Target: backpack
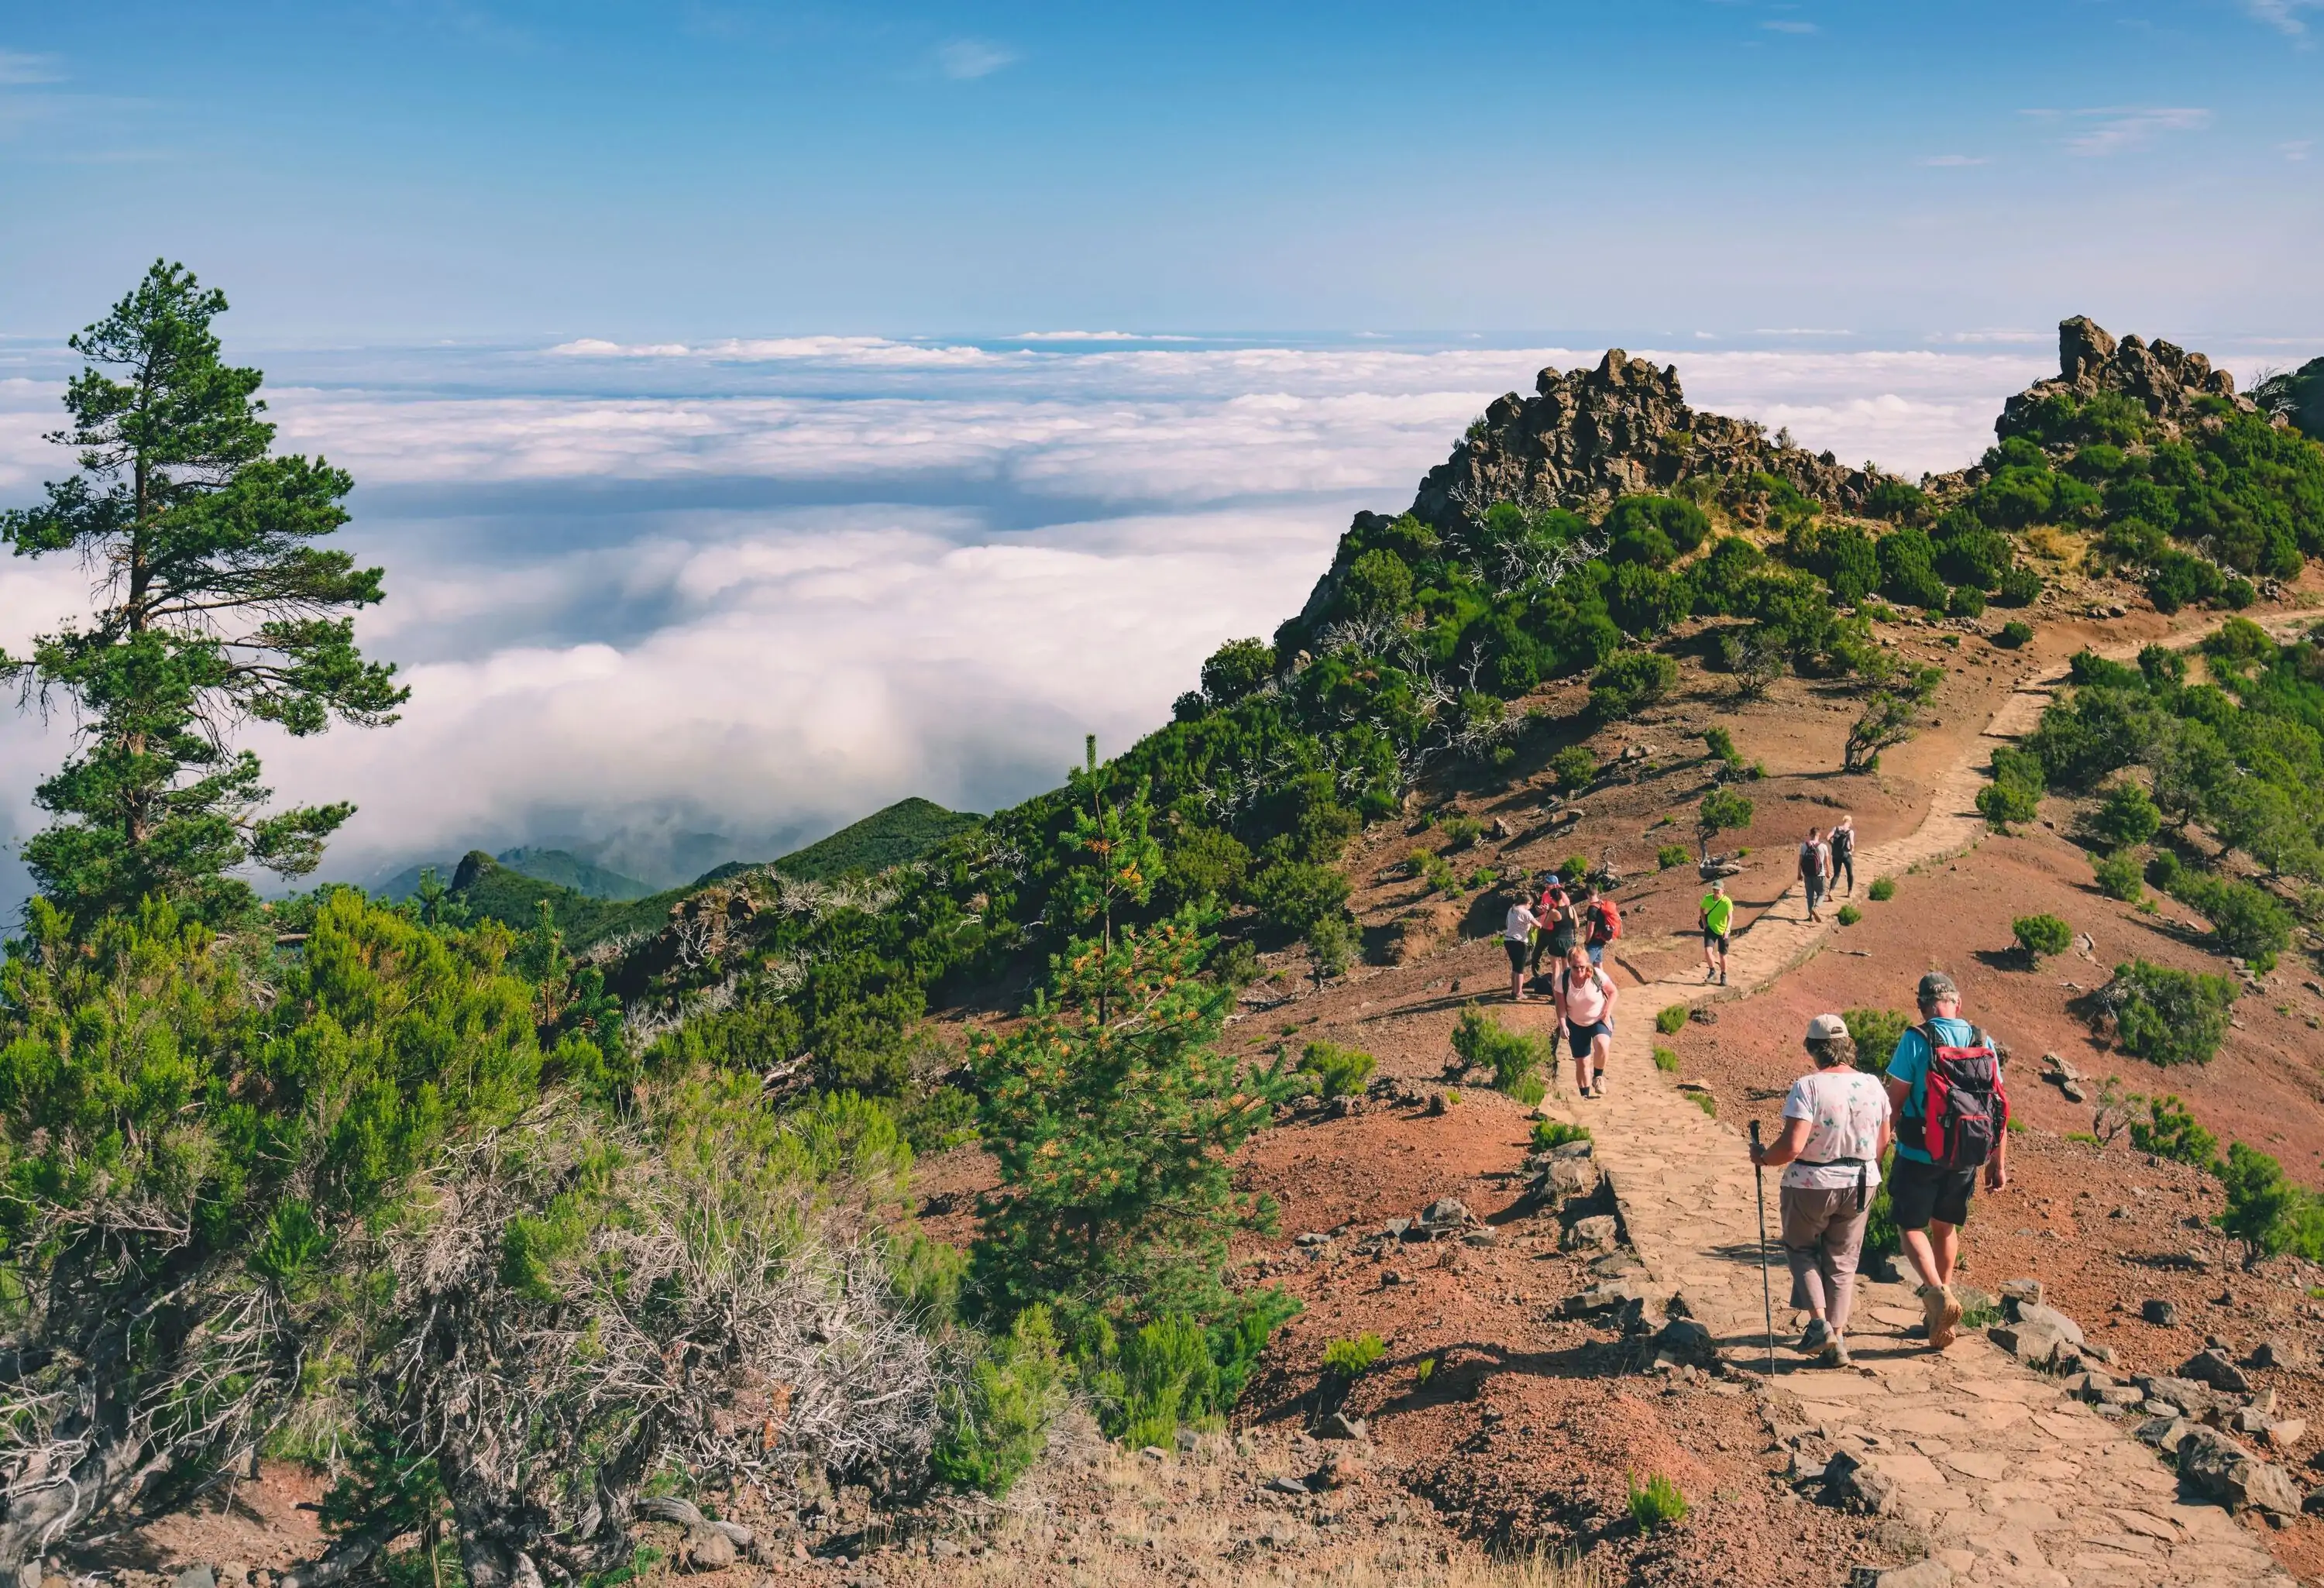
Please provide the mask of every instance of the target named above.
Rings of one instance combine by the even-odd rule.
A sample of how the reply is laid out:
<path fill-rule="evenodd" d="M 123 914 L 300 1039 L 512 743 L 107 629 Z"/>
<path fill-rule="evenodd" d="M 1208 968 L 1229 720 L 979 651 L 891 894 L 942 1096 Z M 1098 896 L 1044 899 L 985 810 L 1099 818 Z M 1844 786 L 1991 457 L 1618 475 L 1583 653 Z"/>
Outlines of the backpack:
<path fill-rule="evenodd" d="M 1803 878 L 1821 877 L 1825 874 L 1824 851 L 1818 844 L 1803 841 L 1799 853 L 1799 871 Z"/>
<path fill-rule="evenodd" d="M 1591 907 L 1592 920 L 1589 938 L 1592 943 L 1606 944 L 1619 938 L 1622 934 L 1622 924 L 1618 908 L 1611 899 L 1600 898 Z"/>
<path fill-rule="evenodd" d="M 1849 828 L 1838 828 L 1833 832 L 1831 841 L 1831 853 L 1834 863 L 1844 863 L 1852 855 L 1853 830 Z"/>
<path fill-rule="evenodd" d="M 1937 1169 L 1954 1171 L 1975 1168 L 1987 1163 L 2007 1124 L 2009 1110 L 1999 1060 L 1980 1028 L 1972 1027 L 1971 1046 L 1940 1045 L 1932 1023 L 1916 1028 L 1932 1050 L 1924 1080 L 1924 1147 Z"/>

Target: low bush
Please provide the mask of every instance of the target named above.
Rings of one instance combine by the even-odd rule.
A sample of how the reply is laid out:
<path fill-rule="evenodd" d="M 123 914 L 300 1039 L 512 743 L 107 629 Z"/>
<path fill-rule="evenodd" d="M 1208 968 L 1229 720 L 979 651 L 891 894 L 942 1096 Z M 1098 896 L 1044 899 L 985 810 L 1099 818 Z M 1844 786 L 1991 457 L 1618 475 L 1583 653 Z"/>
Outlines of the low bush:
<path fill-rule="evenodd" d="M 1987 603 L 1984 593 L 1972 585 L 1963 585 L 1952 590 L 1947 605 L 1948 614 L 1955 617 L 1974 619 L 1984 615 Z"/>
<path fill-rule="evenodd" d="M 1692 852 L 1683 845 L 1664 845 L 1657 849 L 1656 861 L 1658 869 L 1667 869 L 1686 864 L 1693 858 Z"/>
<path fill-rule="evenodd" d="M 2235 983 L 2227 978 L 2181 971 L 2138 959 L 2116 966 L 2113 981 L 2099 993 L 2099 1002 L 2116 1014 L 2118 1042 L 2124 1050 L 2161 1065 L 2209 1062 L 2227 1029 L 2228 1011 L 2239 994 Z"/>
<path fill-rule="evenodd" d="M 946 1392 L 943 1402 L 944 1426 L 930 1457 L 937 1477 L 958 1487 L 1001 1499 L 1046 1448 L 1049 1425 L 1065 1404 L 1066 1368 L 1047 1306 L 1036 1305 L 1020 1312 L 1006 1334 L 989 1342 L 963 1383 Z"/>
<path fill-rule="evenodd" d="M 1349 879 L 1332 866 L 1303 862 L 1280 861 L 1261 871 L 1250 886 L 1250 898 L 1269 927 L 1296 936 L 1305 936 L 1317 921 L 1339 914 L 1352 890 Z"/>
<path fill-rule="evenodd" d="M 2139 866 L 2135 858 L 2125 854 L 2094 859 L 2093 863 L 2094 882 L 2107 898 L 2135 904 L 2144 897 Z"/>
<path fill-rule="evenodd" d="M 1895 1010 L 1860 1007 L 1845 1010 L 1842 1016 L 1857 1048 L 1856 1067 L 1876 1075 L 1884 1075 L 1894 1050 L 1909 1023 L 1906 1017 Z"/>
<path fill-rule="evenodd" d="M 1545 1060 L 1554 1063 L 1554 1054 L 1540 1038 L 1507 1029 L 1472 1006 L 1463 1011 L 1450 1040 L 1454 1052 L 1466 1066 L 1491 1068 L 1496 1088 L 1513 1094 L 1527 1082 L 1538 1083 L 1537 1067 Z M 1536 1091 L 1531 1101 L 1538 1103 L 1543 1093 Z"/>
<path fill-rule="evenodd" d="M 1884 876 L 1873 880 L 1868 891 L 1868 898 L 1874 902 L 1885 902 L 1894 899 L 1896 891 L 1896 883 L 1893 878 Z"/>
<path fill-rule="evenodd" d="M 1657 1070 L 1666 1074 L 1675 1074 L 1680 1066 L 1680 1058 L 1674 1050 L 1656 1045 L 1652 1050 L 1652 1059 Z"/>
<path fill-rule="evenodd" d="M 1535 1122 L 1531 1136 L 1532 1146 L 1537 1149 L 1550 1149 L 1576 1141 L 1587 1141 L 1592 1139 L 1587 1127 L 1545 1119 Z"/>
<path fill-rule="evenodd" d="M 2156 836 L 2162 824 L 2162 815 L 2145 789 L 2132 781 L 2114 784 L 2103 803 L 2089 817 L 2090 831 L 2109 849 L 2117 851 L 2145 845 Z"/>
<path fill-rule="evenodd" d="M 2015 826 L 2033 822 L 2039 815 L 2039 794 L 2019 785 L 1996 782 L 1979 790 L 1975 800 L 1976 808 L 1994 831 L 2007 834 Z"/>
<path fill-rule="evenodd" d="M 2236 1141 L 2217 1170 L 2227 1194 L 2226 1208 L 2214 1221 L 2222 1230 L 2243 1242 L 2250 1259 L 2292 1251 L 2310 1262 L 2324 1261 L 2324 1198 L 2285 1179 L 2276 1159 Z"/>
<path fill-rule="evenodd" d="M 1385 1344 L 1379 1335 L 1367 1332 L 1351 1338 L 1334 1339 L 1327 1344 L 1323 1354 L 1322 1368 L 1325 1373 L 1345 1383 L 1351 1382 L 1367 1373 L 1385 1354 Z"/>
<path fill-rule="evenodd" d="M 1445 836 L 1450 850 L 1461 850 L 1472 846 L 1485 830 L 1485 824 L 1476 817 L 1456 814 L 1440 819 L 1438 826 Z"/>
<path fill-rule="evenodd" d="M 1377 1061 L 1373 1055 L 1328 1041 L 1317 1041 L 1307 1043 L 1296 1069 L 1317 1077 L 1319 1094 L 1327 1098 L 1353 1094 L 1362 1090 L 1376 1067 Z"/>
<path fill-rule="evenodd" d="M 1997 642 L 2006 648 L 2016 649 L 2029 642 L 2034 635 L 2031 626 L 2021 620 L 2013 619 L 2004 623 L 1997 636 Z"/>
<path fill-rule="evenodd" d="M 2071 944 L 2073 935 L 2070 924 L 2052 915 L 2042 913 L 2016 918 L 2012 921 L 2013 934 L 2030 964 L 2037 967 L 2042 957 L 2064 953 Z"/>
<path fill-rule="evenodd" d="M 2201 1127 L 2176 1095 L 2167 1094 L 2144 1100 L 2148 1118 L 2131 1120 L 2127 1131 L 2135 1149 L 2209 1170 L 2218 1168 L 2218 1140 L 2214 1134 Z"/>
<path fill-rule="evenodd" d="M 1717 1114 L 1717 1106 L 1715 1099 L 1709 1092 L 1696 1092 L 1690 1094 L 1696 1104 L 1706 1115 L 1715 1118 Z"/>
<path fill-rule="evenodd" d="M 1674 1035 L 1686 1024 L 1689 1014 L 1688 1005 L 1675 1004 L 1663 1008 L 1655 1018 L 1656 1030 L 1665 1035 Z"/>
<path fill-rule="evenodd" d="M 2215 943 L 2223 954 L 2247 960 L 2263 975 L 2273 967 L 2277 955 L 2289 946 L 2293 921 L 2290 910 L 2272 894 L 2255 884 L 2181 867 L 2165 891 L 2210 920 Z"/>
<path fill-rule="evenodd" d="M 1649 651 L 1627 651 L 1608 658 L 1591 677 L 1590 696 L 1591 711 L 1603 722 L 1626 718 L 1664 699 L 1677 683 L 1678 667 L 1672 658 Z"/>
<path fill-rule="evenodd" d="M 1653 1474 L 1643 1487 L 1630 1480 L 1628 1490 L 1628 1510 L 1634 1522 L 1642 1533 L 1651 1533 L 1676 1524 L 1688 1515 L 1689 1504 L 1676 1483 L 1668 1475 Z"/>
<path fill-rule="evenodd" d="M 1585 789 L 1595 780 L 1598 771 L 1598 762 L 1588 749 L 1578 744 L 1558 751 L 1548 765 L 1556 777 L 1560 788 L 1571 792 Z"/>
<path fill-rule="evenodd" d="M 1836 919 L 1841 927 L 1851 927 L 1860 922 L 1863 918 L 1860 910 L 1852 904 L 1845 904 L 1840 907 L 1837 913 Z"/>

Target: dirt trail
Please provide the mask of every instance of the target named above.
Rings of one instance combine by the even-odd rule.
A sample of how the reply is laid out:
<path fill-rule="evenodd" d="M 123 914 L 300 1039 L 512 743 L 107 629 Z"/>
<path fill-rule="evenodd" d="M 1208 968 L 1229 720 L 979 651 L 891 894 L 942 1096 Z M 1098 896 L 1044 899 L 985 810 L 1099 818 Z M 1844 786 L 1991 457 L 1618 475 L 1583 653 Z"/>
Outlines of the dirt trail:
<path fill-rule="evenodd" d="M 1778 1344 L 1775 1388 L 1797 1396 L 1805 1423 L 1874 1436 L 1868 1460 L 1900 1485 L 1896 1514 L 1927 1533 L 1934 1557 L 1970 1582 L 2079 1584 L 2291 1583 L 2259 1539 L 2215 1505 L 2181 1502 L 2175 1477 L 2126 1429 L 2020 1366 L 1979 1334 L 1968 1334 L 1941 1356 L 1904 1334 L 1921 1317 L 1909 1284 L 1869 1284 L 1861 1288 L 1852 1372 L 1814 1369 Z M 1654 1011 L 1672 1005 L 1700 1006 L 1763 989 L 1816 953 L 1833 928 L 1808 922 L 1796 885 L 1736 941 L 1726 989 L 1674 978 L 1626 990 L 1609 1098 L 1587 1103 L 1557 1094 L 1552 1112 L 1590 1126 L 1631 1241 L 1658 1282 L 1674 1291 L 1737 1361 L 1752 1362 L 1766 1346 L 1755 1182 L 1741 1135 L 1663 1079 L 1651 1065 Z M 1862 875 L 1896 874 L 1972 847 L 1984 828 L 1973 803 L 1992 744 L 2030 731 L 2063 673 L 2021 686 L 1938 785 L 1926 818 L 1912 835 L 1861 852 Z"/>

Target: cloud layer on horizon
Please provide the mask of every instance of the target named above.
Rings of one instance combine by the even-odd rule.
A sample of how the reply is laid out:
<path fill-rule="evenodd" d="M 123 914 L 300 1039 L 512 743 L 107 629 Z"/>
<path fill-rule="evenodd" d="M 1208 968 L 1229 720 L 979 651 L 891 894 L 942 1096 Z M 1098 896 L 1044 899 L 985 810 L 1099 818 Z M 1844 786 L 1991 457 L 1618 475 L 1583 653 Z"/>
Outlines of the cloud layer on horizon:
<path fill-rule="evenodd" d="M 882 337 L 724 343 L 714 371 L 691 349 L 577 345 L 507 360 L 496 389 L 407 379 L 270 387 L 282 447 L 327 454 L 360 480 L 350 549 L 388 568 L 389 603 L 361 623 L 367 646 L 402 662 L 415 695 L 402 724 L 386 732 L 253 738 L 284 798 L 354 798 L 363 808 L 336 847 L 327 875 L 562 834 L 720 831 L 763 846 L 804 840 L 907 793 L 983 809 L 1053 783 L 1091 730 L 1114 750 L 1158 723 L 1217 642 L 1270 630 L 1298 605 L 1354 508 L 1398 509 L 1476 411 L 1545 365 L 1594 363 L 1595 351 L 1256 347 L 1024 351 L 923 348 L 941 357 L 909 364 Z M 1802 443 L 1913 474 L 1967 463 L 1987 442 L 2001 399 L 2048 368 L 2045 355 L 2016 347 L 1970 351 L 1672 353 L 1694 405 L 1788 426 Z M 37 439 L 56 421 L 53 381 L 0 381 L 0 501 L 21 502 L 69 460 Z M 53 561 L 0 563 L 0 646 L 14 645 L 73 605 L 84 577 Z M 21 719 L 0 725 L 0 830 L 30 831 L 29 787 L 64 751 L 63 732 Z M 668 367 L 704 390 L 640 392 L 633 372 Z M 571 390 L 577 366 L 605 369 L 604 391 Z"/>

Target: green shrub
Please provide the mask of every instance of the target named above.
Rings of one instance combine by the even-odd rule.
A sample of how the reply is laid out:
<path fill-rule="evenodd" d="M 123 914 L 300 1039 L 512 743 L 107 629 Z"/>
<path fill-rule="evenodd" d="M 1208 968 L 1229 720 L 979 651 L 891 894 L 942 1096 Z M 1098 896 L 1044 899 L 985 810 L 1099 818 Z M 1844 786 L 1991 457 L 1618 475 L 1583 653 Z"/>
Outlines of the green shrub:
<path fill-rule="evenodd" d="M 1739 768 L 1742 763 L 1729 732 L 1723 726 L 1714 725 L 1704 730 L 1702 734 L 1708 754 L 1731 770 Z"/>
<path fill-rule="evenodd" d="M 1430 1382 L 1436 1366 L 1436 1359 L 1431 1357 L 1423 1359 L 1415 1365 L 1415 1382 L 1416 1388 L 1424 1388 Z"/>
<path fill-rule="evenodd" d="M 1715 1099 L 1709 1092 L 1696 1092 L 1690 1094 L 1696 1104 L 1707 1115 L 1715 1118 L 1717 1114 L 1717 1106 Z"/>
<path fill-rule="evenodd" d="M 2137 959 L 2116 967 L 2113 980 L 2100 997 L 2116 1014 L 2117 1039 L 2124 1050 L 2161 1065 L 2209 1062 L 2227 1029 L 2228 1011 L 2239 994 L 2236 984 L 2227 978 L 2184 972 Z"/>
<path fill-rule="evenodd" d="M 1598 762 L 1590 751 L 1582 745 L 1572 745 L 1557 752 L 1549 763 L 1550 769 L 1555 775 L 1560 788 L 1571 792 L 1579 791 L 1593 782 L 1598 773 Z"/>
<path fill-rule="evenodd" d="M 1875 1075 L 1884 1075 L 1897 1044 L 1910 1022 L 1904 1015 L 1892 1009 L 1861 1007 L 1847 1009 L 1842 1015 L 1857 1048 L 1856 1067 Z"/>
<path fill-rule="evenodd" d="M 1901 1251 L 1901 1233 L 1895 1222 L 1889 1187 L 1895 1158 L 1893 1145 L 1880 1159 L 1880 1182 L 1869 1207 L 1863 1243 L 1863 1253 L 1868 1257 L 1893 1257 Z M 1859 1044 L 1858 1064 L 1862 1065 L 1864 1051 Z M 1887 1057 L 1881 1056 L 1881 1065 L 1884 1071 Z"/>
<path fill-rule="evenodd" d="M 1656 858 L 1658 869 L 1668 869 L 1688 863 L 1693 857 L 1692 852 L 1683 845 L 1665 845 L 1657 848 Z"/>
<path fill-rule="evenodd" d="M 2310 1262 L 2324 1261 L 2324 1199 L 2286 1180 L 2276 1159 L 2237 1141 L 2217 1168 L 2227 1193 L 2226 1209 L 2214 1222 L 2227 1233 L 2242 1241 L 2252 1258 L 2291 1251 Z"/>
<path fill-rule="evenodd" d="M 1838 911 L 1836 918 L 1841 927 L 1851 927 L 1861 922 L 1863 913 L 1852 904 L 1843 904 Z"/>
<path fill-rule="evenodd" d="M 1218 1371 L 1206 1330 L 1192 1317 L 1175 1313 L 1143 1326 L 1125 1342 L 1121 1350 L 1120 1438 L 1132 1449 L 1174 1444 L 1178 1427 L 1219 1410 Z"/>
<path fill-rule="evenodd" d="M 1976 808 L 1994 831 L 2006 834 L 2015 826 L 2033 822 L 2039 816 L 2039 794 L 2020 785 L 1996 782 L 1979 789 L 1975 801 Z"/>
<path fill-rule="evenodd" d="M 1485 824 L 1479 818 L 1457 814 L 1441 818 L 1439 828 L 1446 837 L 1449 848 L 1456 851 L 1471 847 L 1485 830 Z"/>
<path fill-rule="evenodd" d="M 1535 1071 L 1546 1058 L 1554 1063 L 1554 1051 L 1538 1037 L 1508 1030 L 1471 1006 L 1464 1010 L 1450 1040 L 1452 1047 L 1465 1066 L 1490 1066 L 1496 1088 L 1513 1094 L 1525 1082 L 1539 1079 Z M 1542 1094 L 1536 1092 L 1532 1101 L 1537 1103 Z"/>
<path fill-rule="evenodd" d="M 1578 1141 L 1591 1140 L 1591 1134 L 1586 1127 L 1545 1119 L 1535 1122 L 1531 1136 L 1532 1146 L 1537 1149 L 1549 1149 Z"/>
<path fill-rule="evenodd" d="M 1896 891 L 1896 883 L 1893 878 L 1884 876 L 1873 880 L 1868 888 L 1868 898 L 1874 902 L 1885 902 L 1894 899 Z"/>
<path fill-rule="evenodd" d="M 2144 845 L 2153 839 L 2161 827 L 2162 815 L 2145 789 L 2132 781 L 2114 784 L 2100 808 L 2090 816 L 2090 830 L 2110 849 L 2119 850 Z"/>
<path fill-rule="evenodd" d="M 2011 649 L 2021 648 L 2034 638 L 2034 629 L 2022 620 L 2013 619 L 2004 623 L 1997 637 L 1997 643 Z"/>
<path fill-rule="evenodd" d="M 2093 863 L 2094 879 L 2101 892 L 2107 898 L 2135 904 L 2140 901 L 2143 892 L 2139 864 L 2135 858 L 2125 854 L 2094 859 Z"/>
<path fill-rule="evenodd" d="M 1647 651 L 1625 651 L 1608 658 L 1592 675 L 1590 689 L 1591 709 L 1602 722 L 1626 718 L 1664 699 L 1677 684 L 1678 666 L 1671 657 Z"/>
<path fill-rule="evenodd" d="M 1042 1455 L 1050 1424 L 1065 1401 L 1065 1368 L 1047 1306 L 1036 1304 L 1019 1314 L 1006 1334 L 988 1342 L 972 1368 L 966 1382 L 946 1391 L 943 1405 L 944 1426 L 930 1457 L 936 1476 L 954 1485 L 999 1498 Z"/>
<path fill-rule="evenodd" d="M 1643 1487 L 1631 1479 L 1628 1488 L 1628 1510 L 1635 1525 L 1643 1533 L 1652 1533 L 1676 1524 L 1688 1515 L 1689 1504 L 1675 1482 L 1660 1473 L 1652 1475 Z"/>
<path fill-rule="evenodd" d="M 1673 1004 L 1659 1011 L 1655 1018 L 1656 1030 L 1665 1035 L 1674 1035 L 1686 1024 L 1689 1015 L 1689 1007 L 1683 1004 Z"/>
<path fill-rule="evenodd" d="M 1297 1067 L 1299 1072 L 1317 1076 L 1320 1095 L 1327 1098 L 1353 1094 L 1361 1091 L 1376 1067 L 1377 1060 L 1371 1054 L 1320 1039 L 1306 1045 Z"/>
<path fill-rule="evenodd" d="M 2181 868 L 2168 890 L 2173 897 L 2203 914 L 2211 923 L 2214 938 L 2221 953 L 2247 960 L 2262 974 L 2273 968 L 2277 955 L 2289 946 L 2293 921 L 2290 910 L 2272 894 L 2253 883 Z"/>
<path fill-rule="evenodd" d="M 1751 799 L 1729 789 L 1715 789 L 1703 797 L 1698 808 L 1697 825 L 1699 838 L 1705 850 L 1721 831 L 1748 829 L 1755 817 L 1755 802 Z"/>
<path fill-rule="evenodd" d="M 1559 864 L 1557 873 L 1568 885 L 1585 881 L 1590 868 L 1590 863 L 1585 855 L 1576 854 L 1566 856 Z"/>
<path fill-rule="evenodd" d="M 1278 861 L 1260 872 L 1250 885 L 1250 897 L 1267 924 L 1279 930 L 1304 937 L 1319 920 L 1339 914 L 1352 890 L 1347 877 L 1330 866 L 1303 862 Z"/>
<path fill-rule="evenodd" d="M 2135 1149 L 2209 1170 L 2217 1168 L 2218 1138 L 2200 1125 L 2176 1095 L 2168 1094 L 2146 1099 L 2147 1119 L 2130 1121 L 2128 1132 Z"/>
<path fill-rule="evenodd" d="M 2038 574 L 2030 568 L 2018 565 L 2003 573 L 1996 590 L 1996 598 L 2003 605 L 2012 606 L 2028 606 L 2040 598 L 2044 585 Z M 2005 627 L 2005 635 L 2012 629 L 2023 630 L 2024 639 L 2031 640 L 2032 632 L 2029 626 L 2015 620 Z M 2024 640 L 2017 640 L 2013 643 L 2023 643 Z"/>
<path fill-rule="evenodd" d="M 2065 952 L 2071 943 L 2073 935 L 2070 925 L 2053 915 L 2043 913 L 2015 918 L 2012 922 L 2013 934 L 2030 962 L 2037 966 L 2043 956 L 2054 956 Z"/>
<path fill-rule="evenodd" d="M 2187 869 L 2174 853 L 2166 849 L 2156 852 L 2148 861 L 2144 872 L 2146 883 L 2168 893 L 2173 893 L 2181 877 Z"/>
<path fill-rule="evenodd" d="M 1370 1371 L 1385 1353 L 1385 1344 L 1379 1335 L 1367 1332 L 1353 1338 L 1334 1339 L 1328 1343 L 1323 1354 L 1322 1366 L 1323 1372 L 1345 1383 L 1351 1383 Z"/>
<path fill-rule="evenodd" d="M 1653 1061 L 1657 1070 L 1668 1074 L 1675 1074 L 1680 1066 L 1680 1057 L 1674 1050 L 1656 1045 L 1652 1050 Z"/>
<path fill-rule="evenodd" d="M 1952 589 L 1947 604 L 1948 614 L 1953 617 L 1972 619 L 1981 617 L 1986 611 L 1986 598 L 1984 593 L 1973 585 L 1963 585 Z"/>

